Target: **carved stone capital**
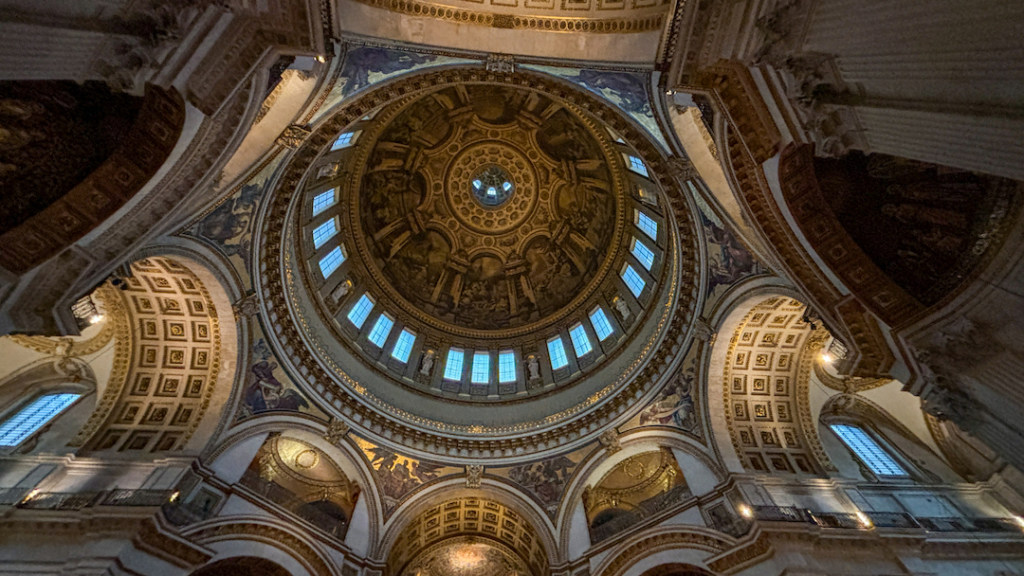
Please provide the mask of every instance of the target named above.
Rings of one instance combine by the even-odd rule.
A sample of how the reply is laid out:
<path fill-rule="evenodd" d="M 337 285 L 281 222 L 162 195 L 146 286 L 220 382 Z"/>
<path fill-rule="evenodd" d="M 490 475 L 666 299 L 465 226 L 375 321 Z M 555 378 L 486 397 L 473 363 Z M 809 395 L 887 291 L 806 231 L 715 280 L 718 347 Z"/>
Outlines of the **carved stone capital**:
<path fill-rule="evenodd" d="M 232 305 L 232 309 L 236 317 L 237 318 L 257 316 L 260 308 L 259 303 L 259 297 L 257 293 L 253 293 L 243 297 L 237 301 Z"/>

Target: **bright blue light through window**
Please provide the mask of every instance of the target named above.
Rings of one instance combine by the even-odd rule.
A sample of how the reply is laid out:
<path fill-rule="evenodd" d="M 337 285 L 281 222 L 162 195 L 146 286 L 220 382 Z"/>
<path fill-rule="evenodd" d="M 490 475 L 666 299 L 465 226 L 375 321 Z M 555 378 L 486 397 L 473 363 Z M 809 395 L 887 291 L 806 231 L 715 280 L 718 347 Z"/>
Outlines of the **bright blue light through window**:
<path fill-rule="evenodd" d="M 604 340 L 613 333 L 613 329 L 602 308 L 598 307 L 593 310 L 589 316 L 593 327 L 597 336 L 600 341 Z"/>
<path fill-rule="evenodd" d="M 364 293 L 349 312 L 347 316 L 350 321 L 357 329 L 361 328 L 371 311 L 374 305 L 373 301 Z"/>
<path fill-rule="evenodd" d="M 635 270 L 631 265 L 627 264 L 625 268 L 622 272 L 622 278 L 635 297 L 639 297 L 645 286 L 645 282 L 643 279 Z"/>
<path fill-rule="evenodd" d="M 490 382 L 490 357 L 488 352 L 477 352 L 474 354 L 471 372 L 471 382 L 475 384 L 485 384 Z"/>
<path fill-rule="evenodd" d="M 333 249 L 325 256 L 320 260 L 319 264 L 322 274 L 325 279 L 329 277 L 345 260 L 345 254 L 343 248 L 339 245 Z"/>
<path fill-rule="evenodd" d="M 561 337 L 556 337 L 547 342 L 550 360 L 553 369 L 557 369 L 562 368 L 568 365 L 568 361 Z"/>
<path fill-rule="evenodd" d="M 650 270 L 654 261 L 654 253 L 647 246 L 637 239 L 633 237 L 631 244 L 631 251 L 632 253 L 645 269 Z"/>
<path fill-rule="evenodd" d="M 901 477 L 907 476 L 905 470 L 866 433 L 860 427 L 841 424 L 834 424 L 829 426 L 857 456 L 876 474 L 880 476 Z"/>
<path fill-rule="evenodd" d="M 404 363 L 407 362 L 413 346 L 416 336 L 407 330 L 402 330 L 391 353 L 392 357 Z"/>
<path fill-rule="evenodd" d="M 338 232 L 336 221 L 333 217 L 331 219 L 316 227 L 313 231 L 314 248 L 318 249 L 323 245 Z"/>
<path fill-rule="evenodd" d="M 514 382 L 516 379 L 516 367 L 515 356 L 513 351 L 508 350 L 500 352 L 498 362 L 499 378 L 499 382 L 502 383 Z"/>
<path fill-rule="evenodd" d="M 313 215 L 316 216 L 331 206 L 336 202 L 336 188 L 316 195 L 313 201 Z"/>
<path fill-rule="evenodd" d="M 49 422 L 67 408 L 79 398 L 81 394 L 73 393 L 58 393 L 45 395 L 37 398 L 9 418 L 0 425 L 0 446 L 17 446 Z"/>
<path fill-rule="evenodd" d="M 444 374 L 444 378 L 448 380 L 458 381 L 462 379 L 462 374 L 464 357 L 464 353 L 462 349 L 455 348 L 451 348 L 448 353 L 446 363 Z"/>
<path fill-rule="evenodd" d="M 349 146 L 353 143 L 354 133 L 352 132 L 347 132 L 340 135 L 336 140 L 332 146 L 330 151 L 335 151 Z"/>
<path fill-rule="evenodd" d="M 582 324 L 576 324 L 570 331 L 570 335 L 576 354 L 577 358 L 582 357 L 591 352 L 592 347 L 589 341 L 589 338 Z"/>
<path fill-rule="evenodd" d="M 368 337 L 369 340 L 382 349 L 394 324 L 393 320 L 384 314 L 381 314 L 374 325 Z"/>
<path fill-rule="evenodd" d="M 635 223 L 639 229 L 652 239 L 656 241 L 657 239 L 657 231 L 658 227 L 657 222 L 639 210 L 635 210 L 635 217 L 636 215 Z"/>
<path fill-rule="evenodd" d="M 629 169 L 636 173 L 641 175 L 645 177 L 649 177 L 648 171 L 645 165 L 641 159 L 632 155 L 628 155 L 629 165 Z"/>

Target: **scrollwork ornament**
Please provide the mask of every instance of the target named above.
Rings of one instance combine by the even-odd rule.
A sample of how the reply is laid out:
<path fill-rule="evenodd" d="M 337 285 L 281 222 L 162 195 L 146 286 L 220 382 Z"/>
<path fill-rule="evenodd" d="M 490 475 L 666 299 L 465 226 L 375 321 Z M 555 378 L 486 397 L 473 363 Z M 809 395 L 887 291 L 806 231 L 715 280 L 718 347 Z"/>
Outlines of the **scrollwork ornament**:
<path fill-rule="evenodd" d="M 466 488 L 479 488 L 481 484 L 481 480 L 484 469 L 484 465 L 468 465 L 465 467 L 466 475 Z"/>

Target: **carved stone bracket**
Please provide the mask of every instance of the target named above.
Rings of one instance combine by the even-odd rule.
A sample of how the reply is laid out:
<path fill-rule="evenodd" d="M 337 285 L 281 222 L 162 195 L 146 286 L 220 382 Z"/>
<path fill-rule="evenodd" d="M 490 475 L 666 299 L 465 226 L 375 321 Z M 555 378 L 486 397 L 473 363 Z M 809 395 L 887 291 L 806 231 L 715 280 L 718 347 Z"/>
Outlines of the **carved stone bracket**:
<path fill-rule="evenodd" d="M 251 317 L 258 315 L 260 307 L 259 303 L 260 301 L 258 293 L 254 293 L 243 297 L 231 305 L 236 318 Z"/>
<path fill-rule="evenodd" d="M 328 426 L 323 438 L 333 445 L 337 445 L 350 430 L 350 426 L 344 422 L 337 419 L 332 419 L 328 425 Z"/>
<path fill-rule="evenodd" d="M 600 444 L 606 449 L 608 454 L 614 454 L 622 449 L 619 438 L 619 435 L 615 427 L 604 432 L 599 438 Z"/>
<path fill-rule="evenodd" d="M 515 73 L 515 61 L 514 56 L 503 54 L 489 54 L 485 63 L 485 67 L 488 72 L 499 73 Z"/>
<path fill-rule="evenodd" d="M 465 467 L 466 475 L 466 488 L 479 488 L 481 484 L 481 479 L 484 469 L 484 465 L 468 465 Z"/>
<path fill-rule="evenodd" d="M 303 125 L 292 124 L 285 128 L 281 135 L 275 140 L 275 144 L 292 150 L 297 149 L 304 143 L 306 139 L 312 132 L 310 127 Z"/>

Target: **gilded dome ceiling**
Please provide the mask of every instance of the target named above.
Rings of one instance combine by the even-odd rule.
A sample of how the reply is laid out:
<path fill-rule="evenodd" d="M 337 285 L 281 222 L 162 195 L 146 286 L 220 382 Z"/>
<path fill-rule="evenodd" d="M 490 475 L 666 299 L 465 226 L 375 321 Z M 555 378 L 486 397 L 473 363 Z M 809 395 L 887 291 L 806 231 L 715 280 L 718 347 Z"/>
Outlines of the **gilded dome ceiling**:
<path fill-rule="evenodd" d="M 294 369 L 330 409 L 371 436 L 435 458 L 516 458 L 582 443 L 608 421 L 624 417 L 667 371 L 687 335 L 696 295 L 695 226 L 684 196 L 668 172 L 663 154 L 621 112 L 597 98 L 544 75 L 523 71 L 504 78 L 468 66 L 423 73 L 373 90 L 322 122 L 285 165 L 261 226 L 259 290 L 269 302 L 272 330 Z"/>
<path fill-rule="evenodd" d="M 471 85 L 447 88 L 408 103 L 399 103 L 378 114 L 378 125 L 361 136 L 363 162 L 354 170 L 360 191 L 350 195 L 353 241 L 372 261 L 371 273 L 384 291 L 400 298 L 402 305 L 441 322 L 478 331 L 518 327 L 551 319 L 574 301 L 584 299 L 606 272 L 622 230 L 622 160 L 612 152 L 608 132 L 590 123 L 569 108 L 535 92 L 515 88 Z"/>

